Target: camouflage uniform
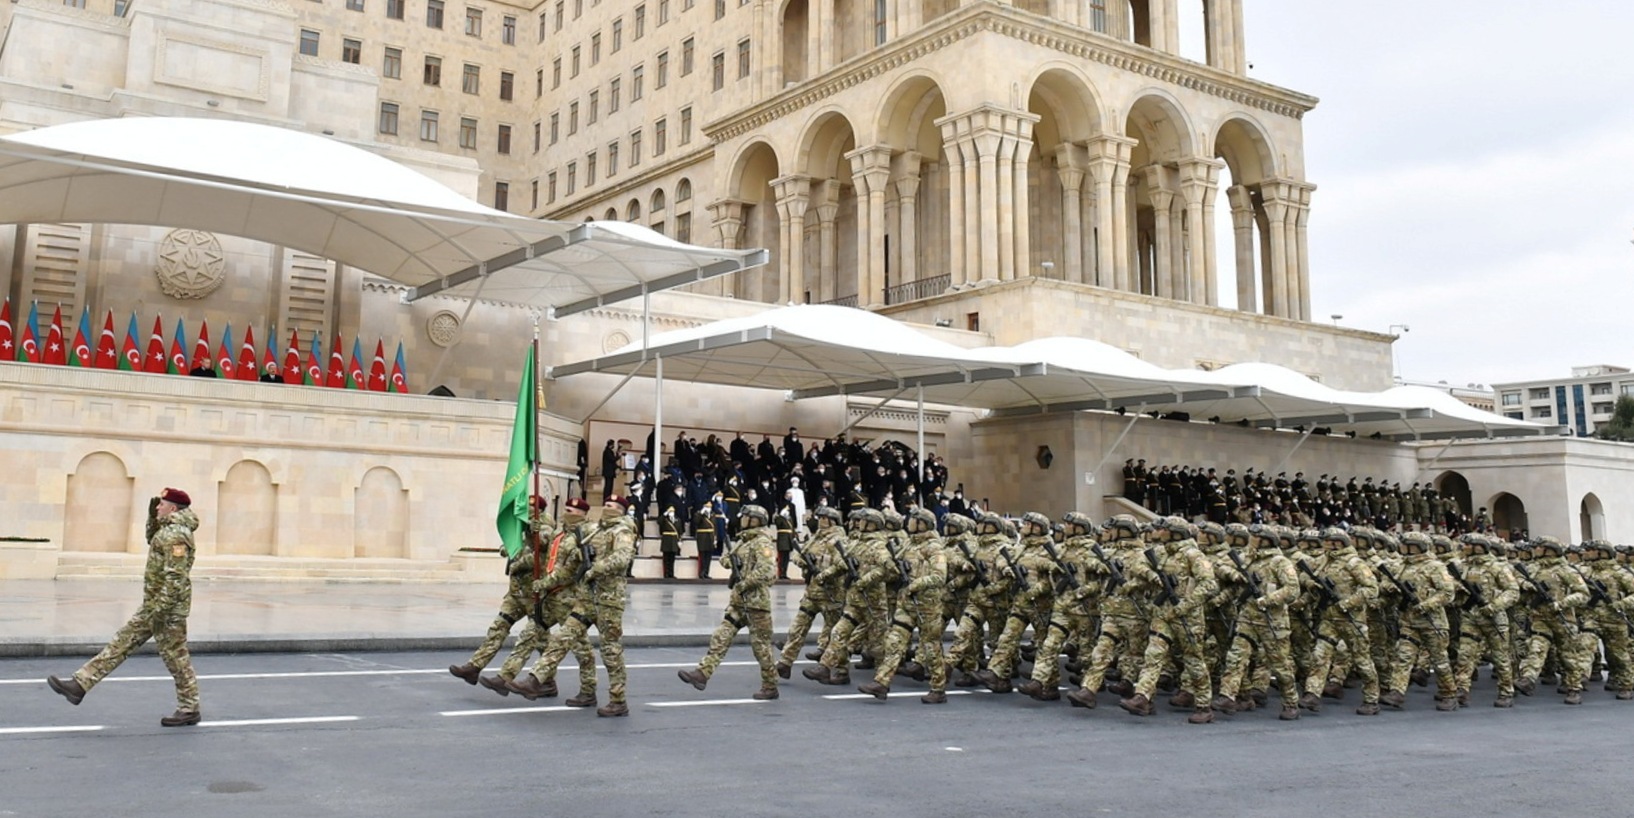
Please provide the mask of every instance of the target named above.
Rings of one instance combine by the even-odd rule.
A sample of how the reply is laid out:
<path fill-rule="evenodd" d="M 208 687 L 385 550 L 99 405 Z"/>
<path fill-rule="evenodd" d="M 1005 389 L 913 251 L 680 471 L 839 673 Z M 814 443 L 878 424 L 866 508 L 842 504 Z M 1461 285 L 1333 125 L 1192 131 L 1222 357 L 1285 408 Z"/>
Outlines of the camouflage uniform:
<path fill-rule="evenodd" d="M 587 523 L 577 530 L 582 547 L 587 546 L 592 559 L 588 567 L 581 568 L 584 554 L 578 549 L 563 548 L 557 555 L 560 560 L 537 588 L 542 594 L 577 581 L 581 589 L 572 603 L 572 610 L 560 629 L 550 640 L 532 672 L 535 678 L 541 680 L 550 678 L 570 647 L 585 640 L 589 628 L 595 626 L 600 638 L 598 647 L 609 678 L 609 700 L 611 705 L 625 705 L 627 680 L 622 643 L 622 620 L 625 603 L 626 574 L 634 556 L 636 532 L 634 523 L 628 516 L 612 515 L 604 509 L 603 518 L 598 523 Z"/>
<path fill-rule="evenodd" d="M 1100 534 L 1106 557 L 1122 573 L 1122 584 L 1109 583 L 1100 603 L 1100 629 L 1082 679 L 1082 687 L 1066 695 L 1074 706 L 1092 708 L 1096 706 L 1096 697 L 1110 668 L 1117 665 L 1127 677 L 1138 669 L 1138 657 L 1144 654 L 1150 617 L 1150 598 L 1158 582 L 1156 574 L 1146 567 L 1143 557 L 1138 524 L 1130 515 L 1119 515 L 1107 521 Z M 1131 684 L 1126 691 L 1134 692 Z"/>
<path fill-rule="evenodd" d="M 960 615 L 954 638 L 954 643 L 948 654 L 948 664 L 963 674 L 957 684 L 970 687 L 976 683 L 971 675 L 984 664 L 984 645 L 995 643 L 1002 630 L 1009 610 L 1014 578 L 1008 567 L 1000 565 L 999 549 L 1011 542 L 1003 532 L 1003 523 L 997 516 L 988 514 L 978 521 L 978 534 L 972 555 L 987 578 L 987 583 L 973 586 L 966 606 Z"/>
<path fill-rule="evenodd" d="M 1170 648 L 1180 651 L 1182 694 L 1171 699 L 1171 704 L 1181 707 L 1190 706 L 1195 710 L 1189 721 L 1197 724 L 1212 722 L 1213 689 L 1205 647 L 1204 605 L 1219 590 L 1211 560 L 1199 549 L 1192 535 L 1195 529 L 1181 518 L 1169 517 L 1157 522 L 1153 533 L 1157 544 L 1144 555 L 1148 567 L 1156 561 L 1160 581 L 1166 578 L 1174 591 L 1168 605 L 1154 607 L 1147 647 L 1133 697 L 1119 702 L 1125 710 L 1138 715 L 1150 715 L 1151 703 Z"/>
<path fill-rule="evenodd" d="M 1529 653 L 1518 673 L 1517 689 L 1528 696 L 1532 693 L 1550 647 L 1559 653 L 1567 704 L 1580 704 L 1583 681 L 1592 660 L 1584 635 L 1578 630 L 1578 611 L 1589 599 L 1588 589 L 1582 577 L 1563 560 L 1564 547 L 1552 537 L 1541 537 L 1534 546 L 1534 558 L 1529 569 L 1516 568 L 1518 572 L 1524 570 L 1522 586 L 1530 597 L 1529 605 L 1532 630 Z"/>
<path fill-rule="evenodd" d="M 747 626 L 750 632 L 751 649 L 760 667 L 761 687 L 755 699 L 777 699 L 777 675 L 772 644 L 772 625 L 770 587 L 775 580 L 777 571 L 776 532 L 769 525 L 766 510 L 752 503 L 740 509 L 740 534 L 727 546 L 726 562 L 733 570 L 729 581 L 730 597 L 721 623 L 712 633 L 707 652 L 694 672 L 680 671 L 681 678 L 701 690 L 718 667 L 738 632 Z"/>
<path fill-rule="evenodd" d="M 1617 692 L 1620 699 L 1634 698 L 1634 668 L 1630 664 L 1630 638 L 1628 613 L 1634 604 L 1634 577 L 1617 565 L 1612 547 L 1601 541 L 1594 541 L 1585 546 L 1586 582 L 1595 583 L 1592 587 L 1594 600 L 1584 611 L 1584 630 L 1596 637 L 1604 646 L 1607 667 L 1610 673 L 1606 688 Z M 1598 646 L 1591 643 L 1589 647 L 1594 651 Z"/>
<path fill-rule="evenodd" d="M 1312 656 L 1312 664 L 1300 705 L 1312 711 L 1320 710 L 1315 691 L 1323 689 L 1325 680 L 1337 678 L 1330 674 L 1344 648 L 1363 682 L 1363 701 L 1357 712 L 1364 715 L 1377 714 L 1380 691 L 1379 679 L 1372 659 L 1370 637 L 1365 621 L 1368 606 L 1377 600 L 1378 583 L 1374 570 L 1356 554 L 1348 535 L 1339 529 L 1329 529 L 1321 536 L 1327 552 L 1321 565 L 1310 568 L 1331 588 L 1337 598 L 1318 608 L 1318 637 Z"/>
<path fill-rule="evenodd" d="M 897 570 L 885 548 L 884 517 L 876 510 L 863 508 L 852 512 L 851 518 L 858 528 L 850 538 L 846 553 L 858 564 L 858 577 L 846 591 L 844 609 L 830 636 L 829 642 L 817 668 L 807 668 L 802 672 L 807 678 L 826 684 L 849 684 L 849 658 L 855 647 L 866 640 L 870 623 L 884 606 L 885 586 L 896 581 Z"/>
<path fill-rule="evenodd" d="M 1109 571 L 1094 555 L 1092 550 L 1099 527 L 1085 515 L 1073 511 L 1064 517 L 1068 535 L 1059 552 L 1061 575 L 1064 579 L 1054 598 L 1046 633 L 1038 648 L 1031 680 L 1017 687 L 1022 692 L 1040 701 L 1059 699 L 1060 654 L 1069 641 L 1081 643 L 1087 636 L 1093 634 L 1094 622 L 1098 619 L 1100 598 Z"/>
<path fill-rule="evenodd" d="M 843 610 L 847 565 L 839 555 L 839 548 L 843 548 L 845 534 L 837 511 L 826 507 L 818 512 L 821 527 L 803 548 L 811 568 L 806 587 L 794 619 L 789 628 L 779 663 L 778 674 L 785 679 L 789 667 L 793 664 L 814 620 L 821 615 L 823 624 L 817 643 L 819 651 L 827 647 L 833 629 Z"/>
<path fill-rule="evenodd" d="M 1460 701 L 1466 703 L 1477 664 L 1483 653 L 1491 657 L 1494 677 L 1497 686 L 1495 706 L 1510 707 L 1514 693 L 1513 645 L 1509 611 L 1519 599 L 1518 585 L 1509 569 L 1490 553 L 1500 547 L 1491 538 L 1480 535 L 1467 535 L 1464 540 L 1463 582 L 1479 595 L 1480 604 L 1470 595 L 1466 593 L 1457 661 L 1454 670 Z"/>
<path fill-rule="evenodd" d="M 546 544 L 522 573 L 528 578 L 528 598 L 538 600 L 522 632 L 496 675 L 503 681 L 508 682 L 514 679 L 533 652 L 543 653 L 550 643 L 551 629 L 566 622 L 583 593 L 583 588 L 575 583 L 557 585 L 546 590 L 536 592 L 537 583 L 549 575 L 563 559 L 577 559 L 581 556 L 576 532 L 583 519 L 582 514 L 568 514 L 562 526 L 553 529 Z M 568 645 L 577 662 L 581 697 L 594 696 L 598 686 L 594 656 L 588 640 L 582 637 Z M 554 684 L 556 665 L 541 662 L 535 667 L 535 675 L 547 688 Z"/>
<path fill-rule="evenodd" d="M 1402 609 L 1392 671 L 1389 677 L 1384 702 L 1398 708 L 1403 706 L 1410 673 L 1422 654 L 1424 666 L 1436 673 L 1438 711 L 1456 710 L 1457 683 L 1448 659 L 1449 637 L 1446 608 L 1455 599 L 1455 584 L 1445 565 L 1428 552 L 1431 547 L 1430 538 L 1414 531 L 1404 536 L 1401 544 L 1405 554 L 1402 572 L 1395 577 L 1401 584 Z"/>
<path fill-rule="evenodd" d="M 102 650 L 73 674 L 73 679 L 86 693 L 123 663 L 129 655 L 151 638 L 157 643 L 159 655 L 175 681 L 178 714 L 196 714 L 200 712 L 199 691 L 187 644 L 187 618 L 190 614 L 191 592 L 190 572 L 195 556 L 194 532 L 200 523 L 197 514 L 184 506 L 160 519 L 151 509 L 148 521 L 149 549 L 144 572 L 143 604 Z"/>
<path fill-rule="evenodd" d="M 490 626 L 484 639 L 463 667 L 450 668 L 457 675 L 462 675 L 470 669 L 480 670 L 490 663 L 515 625 L 534 610 L 537 599 L 532 590 L 532 583 L 540 578 L 541 541 L 533 538 L 532 532 L 540 532 L 540 538 L 548 538 L 555 529 L 555 524 L 548 514 L 535 507 L 531 512 L 528 540 L 534 547 L 507 560 L 508 587 L 497 616 Z M 503 666 L 510 668 L 510 673 L 500 671 L 500 678 L 507 680 L 513 677 L 523 661 L 542 641 L 536 634 L 534 625 L 530 620 Z M 516 658 L 526 645 L 528 652 Z"/>
<path fill-rule="evenodd" d="M 886 696 L 892 679 L 907 653 L 912 634 L 917 630 L 919 637 L 916 659 L 929 673 L 930 693 L 921 699 L 926 703 L 944 703 L 947 677 L 946 661 L 942 648 L 942 637 L 946 624 L 943 614 L 943 595 L 947 581 L 947 563 L 942 540 L 935 532 L 935 518 L 928 510 L 918 509 L 912 513 L 909 525 L 913 529 L 908 546 L 900 554 L 909 572 L 898 593 L 892 624 L 872 685 L 861 685 L 858 690 L 882 698 Z"/>
<path fill-rule="evenodd" d="M 1050 542 L 1050 520 L 1040 513 L 1030 511 L 1022 519 L 1027 532 L 1017 548 L 1011 549 L 1000 571 L 1014 571 L 1017 564 L 1024 573 L 1016 577 L 1017 583 L 1002 633 L 990 658 L 988 669 L 978 672 L 977 677 L 993 692 L 1009 692 L 1016 657 L 1023 633 L 1032 623 L 1041 618 L 1047 620 L 1054 605 L 1056 565 L 1047 553 L 1045 544 Z"/>
<path fill-rule="evenodd" d="M 1300 690 L 1296 670 L 1290 655 L 1290 624 L 1288 606 L 1299 598 L 1301 591 L 1298 574 L 1292 562 L 1278 551 L 1270 534 L 1259 525 L 1256 530 L 1231 528 L 1228 533 L 1234 541 L 1247 540 L 1244 556 L 1246 571 L 1245 584 L 1259 588 L 1259 596 L 1245 600 L 1238 613 L 1233 639 L 1227 653 L 1215 707 L 1229 713 L 1239 709 L 1238 695 L 1252 660 L 1276 676 L 1281 696 L 1283 721 L 1297 719 Z"/>

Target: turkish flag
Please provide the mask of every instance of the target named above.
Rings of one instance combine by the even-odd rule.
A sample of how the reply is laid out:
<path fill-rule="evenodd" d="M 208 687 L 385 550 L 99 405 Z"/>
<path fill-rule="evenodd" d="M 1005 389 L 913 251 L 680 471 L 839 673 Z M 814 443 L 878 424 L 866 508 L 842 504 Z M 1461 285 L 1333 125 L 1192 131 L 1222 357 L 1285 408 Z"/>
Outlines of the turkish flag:
<path fill-rule="evenodd" d="M 105 323 L 101 333 L 94 361 L 95 368 L 104 369 L 118 369 L 119 357 L 112 320 L 112 313 L 110 309 L 105 318 Z"/>
<path fill-rule="evenodd" d="M 239 355 L 236 372 L 236 379 L 241 380 L 253 381 L 258 380 L 257 365 L 258 356 L 253 337 L 253 325 L 246 328 L 244 339 Z"/>
<path fill-rule="evenodd" d="M 9 296 L 0 309 L 0 359 L 11 360 L 15 358 L 15 345 Z"/>
<path fill-rule="evenodd" d="M 286 384 L 297 385 L 302 384 L 302 369 L 301 356 L 298 347 L 298 333 L 292 330 L 289 346 L 285 354 L 283 379 Z"/>
<path fill-rule="evenodd" d="M 331 353 L 325 386 L 332 388 L 344 388 L 346 384 L 346 369 L 341 346 L 342 342 L 341 337 L 337 334 L 334 344 L 331 349 Z"/>
<path fill-rule="evenodd" d="M 59 304 L 55 309 L 51 325 L 49 329 L 42 361 L 47 364 L 66 365 L 67 361 L 67 352 L 61 320 L 61 309 Z"/>
<path fill-rule="evenodd" d="M 369 374 L 368 387 L 370 391 L 384 392 L 388 390 L 386 363 L 384 357 L 383 340 L 377 340 L 377 347 Z"/>
<path fill-rule="evenodd" d="M 154 327 L 149 340 L 144 360 L 143 371 L 152 373 L 165 374 L 167 367 L 167 361 L 163 336 L 162 323 L 162 317 L 156 317 Z"/>
<path fill-rule="evenodd" d="M 194 346 L 193 360 L 194 368 L 213 368 L 212 361 L 212 354 L 207 320 L 201 322 L 200 332 Z"/>

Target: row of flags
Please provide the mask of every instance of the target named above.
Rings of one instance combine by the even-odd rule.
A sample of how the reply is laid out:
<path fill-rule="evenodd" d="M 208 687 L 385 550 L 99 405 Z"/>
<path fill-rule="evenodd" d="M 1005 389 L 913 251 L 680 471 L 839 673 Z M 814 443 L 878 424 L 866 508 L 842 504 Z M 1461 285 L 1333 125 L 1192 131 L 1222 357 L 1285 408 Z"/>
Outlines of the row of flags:
<path fill-rule="evenodd" d="M 157 316 L 144 353 L 137 342 L 140 336 L 136 313 L 131 314 L 122 347 L 116 348 L 113 313 L 108 312 L 94 353 L 90 346 L 91 326 L 88 312 L 82 314 L 72 345 L 67 344 L 59 305 L 42 340 L 37 302 L 30 307 L 27 323 L 14 331 L 10 298 L 0 308 L 0 359 L 23 362 L 184 375 L 202 367 L 210 369 L 217 378 L 256 381 L 271 364 L 279 364 L 283 383 L 397 393 L 407 392 L 403 344 L 398 342 L 395 359 L 388 370 L 383 341 L 378 339 L 372 363 L 365 372 L 361 339 L 354 338 L 349 362 L 345 359 L 341 335 L 336 335 L 326 364 L 318 334 L 314 332 L 304 358 L 297 333 L 292 331 L 281 365 L 273 339 L 269 338 L 263 353 L 258 353 L 252 327 L 247 328 L 235 359 L 231 325 L 227 327 L 213 355 L 207 321 L 202 323 L 189 366 L 184 322 L 178 318 L 167 355 L 162 318 Z"/>

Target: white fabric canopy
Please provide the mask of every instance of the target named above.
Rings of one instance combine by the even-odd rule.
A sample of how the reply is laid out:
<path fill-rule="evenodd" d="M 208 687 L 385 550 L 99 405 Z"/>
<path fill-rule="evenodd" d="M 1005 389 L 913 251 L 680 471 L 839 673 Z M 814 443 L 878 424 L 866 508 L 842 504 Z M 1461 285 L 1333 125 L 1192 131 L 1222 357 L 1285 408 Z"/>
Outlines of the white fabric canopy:
<path fill-rule="evenodd" d="M 932 403 L 988 409 L 1001 416 L 1090 409 L 1163 414 L 1182 411 L 1196 420 L 1296 429 L 1315 428 L 1397 440 L 1551 434 L 1558 430 L 1477 410 L 1445 393 L 1422 387 L 1399 387 L 1376 394 L 1335 390 L 1284 367 L 1262 363 L 1239 364 L 1212 371 L 1164 369 L 1096 340 L 1059 337 L 1040 339 L 1015 346 L 967 349 L 935 339 L 894 320 L 854 308 L 808 305 L 773 309 L 761 314 L 656 335 L 594 359 L 553 367 L 551 375 L 558 378 L 586 372 L 655 376 L 660 357 L 666 379 L 787 390 L 794 399 L 843 394 L 891 397 L 916 388 Z"/>
<path fill-rule="evenodd" d="M 411 287 L 410 301 L 435 293 L 491 299 L 548 308 L 562 315 L 766 263 L 765 250 L 725 250 L 680 244 L 646 228 L 624 223 L 542 221 L 487 208 L 396 162 L 333 139 L 270 126 L 226 120 L 156 117 L 83 121 L 0 137 L 0 223 L 65 222 L 131 224 L 200 229 L 283 245 L 362 269 Z"/>

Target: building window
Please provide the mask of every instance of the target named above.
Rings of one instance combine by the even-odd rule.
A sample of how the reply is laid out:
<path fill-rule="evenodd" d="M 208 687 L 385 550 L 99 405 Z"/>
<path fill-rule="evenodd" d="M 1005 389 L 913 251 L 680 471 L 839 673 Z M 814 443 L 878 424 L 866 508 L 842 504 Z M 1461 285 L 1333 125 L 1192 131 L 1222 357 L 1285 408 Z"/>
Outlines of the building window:
<path fill-rule="evenodd" d="M 302 29 L 300 36 L 299 53 L 306 56 L 317 57 L 319 52 L 319 44 L 320 36 L 319 32 L 307 29 Z"/>
<path fill-rule="evenodd" d="M 387 19 L 403 20 L 405 15 L 405 0 L 386 0 L 386 15 Z"/>
<path fill-rule="evenodd" d="M 541 136 L 542 126 L 541 122 L 537 121 L 533 123 L 532 134 L 532 149 L 533 153 L 537 153 L 541 146 Z"/>
<path fill-rule="evenodd" d="M 607 176 L 610 178 L 616 175 L 618 171 L 619 149 L 619 143 L 615 141 L 608 144 L 607 149 L 608 158 L 607 165 Z"/>
<path fill-rule="evenodd" d="M 443 0 L 428 0 L 426 16 L 426 25 L 431 28 L 439 29 L 443 28 L 443 19 L 444 5 Z"/>
<path fill-rule="evenodd" d="M 1504 416 L 1511 419 L 1518 420 L 1524 420 L 1524 413 L 1519 411 L 1513 411 L 1511 412 L 1505 412 Z"/>
<path fill-rule="evenodd" d="M 597 176 L 597 155 L 594 151 L 586 155 L 586 176 L 585 183 L 587 188 L 595 184 Z"/>
<path fill-rule="evenodd" d="M 655 130 L 653 143 L 654 157 L 662 155 L 665 151 L 667 146 L 667 119 L 661 118 L 655 122 Z"/>
<path fill-rule="evenodd" d="M 641 207 L 639 200 L 633 199 L 627 204 L 625 220 L 632 222 L 636 222 L 640 220 L 642 216 Z"/>
<path fill-rule="evenodd" d="M 714 0 L 714 19 L 718 21 L 724 18 L 727 7 L 726 0 Z"/>
<path fill-rule="evenodd" d="M 666 87 L 669 62 L 669 55 L 667 50 L 658 54 L 656 62 L 655 75 L 655 88 L 660 89 Z"/>
<path fill-rule="evenodd" d="M 629 166 L 633 168 L 639 165 L 642 155 L 642 131 L 638 129 L 630 134 Z"/>
<path fill-rule="evenodd" d="M 724 61 L 725 57 L 724 52 L 718 52 L 712 56 L 712 91 L 720 91 L 724 86 Z"/>
<path fill-rule="evenodd" d="M 1553 411 L 1551 406 L 1539 406 L 1537 407 L 1532 407 L 1531 412 L 1532 417 L 1537 418 L 1548 418 L 1553 416 Z"/>
<path fill-rule="evenodd" d="M 1627 396 L 1634 396 L 1634 383 L 1626 383 L 1621 385 L 1621 394 Z"/>
<path fill-rule="evenodd" d="M 587 124 L 593 124 L 598 120 L 599 110 L 599 91 L 592 91 L 588 94 Z"/>
<path fill-rule="evenodd" d="M 502 101 L 512 101 L 514 93 L 514 74 L 510 72 L 502 72 L 500 76 L 500 85 L 499 96 Z"/>
<path fill-rule="evenodd" d="M 1107 13 L 1106 0 L 1089 0 L 1090 20 L 1090 28 L 1094 31 L 1101 33 L 1107 33 Z"/>
<path fill-rule="evenodd" d="M 1546 387 L 1542 388 L 1534 388 L 1530 390 L 1530 400 L 1545 400 L 1550 398 L 1550 390 Z"/>
<path fill-rule="evenodd" d="M 547 196 L 546 203 L 551 204 L 555 202 L 557 197 L 557 173 L 553 171 L 547 174 Z"/>
<path fill-rule="evenodd" d="M 463 65 L 462 82 L 462 89 L 464 93 L 471 94 L 478 94 L 480 90 L 480 70 L 479 66 L 468 64 Z"/>
<path fill-rule="evenodd" d="M 692 124 L 693 119 L 692 114 L 692 108 L 689 106 L 682 109 L 680 113 L 680 129 L 678 137 L 678 144 L 685 145 L 689 143 L 691 138 Z"/>
<path fill-rule="evenodd" d="M 1615 406 L 1610 402 L 1595 402 L 1592 406 L 1592 413 L 1596 415 L 1611 415 Z"/>
<path fill-rule="evenodd" d="M 459 147 L 466 149 L 475 149 L 477 146 L 477 122 L 474 118 L 461 118 L 459 134 Z"/>
<path fill-rule="evenodd" d="M 570 54 L 571 56 L 570 78 L 575 78 L 580 74 L 581 66 L 581 47 L 577 45 L 572 47 Z"/>
<path fill-rule="evenodd" d="M 674 237 L 676 241 L 683 243 L 690 243 L 692 238 L 691 233 L 691 213 L 682 212 L 676 214 L 675 221 L 675 230 Z"/>
<path fill-rule="evenodd" d="M 682 5 L 682 10 L 683 12 L 691 10 L 695 4 L 695 0 L 683 0 Z"/>
<path fill-rule="evenodd" d="M 559 56 L 552 61 L 552 86 L 553 90 L 559 89 L 562 81 L 562 59 Z"/>
<path fill-rule="evenodd" d="M 622 49 L 623 29 L 623 23 L 622 18 L 613 21 L 611 32 L 611 53 L 617 53 Z"/>
<path fill-rule="evenodd" d="M 354 64 L 360 64 L 361 60 L 361 41 L 348 38 L 343 39 L 342 60 L 344 62 Z"/>
<path fill-rule="evenodd" d="M 582 17 L 584 5 L 584 0 L 574 0 L 574 4 L 573 19 L 577 20 Z"/>
<path fill-rule="evenodd" d="M 578 128 L 579 116 L 579 103 L 575 101 L 569 104 L 569 113 L 567 131 L 569 136 L 576 134 Z"/>
<path fill-rule="evenodd" d="M 504 182 L 495 182 L 494 209 L 502 211 L 508 211 L 508 183 Z"/>
<path fill-rule="evenodd" d="M 381 134 L 396 135 L 398 131 L 399 107 L 396 103 L 382 102 L 380 108 L 378 129 Z"/>
<path fill-rule="evenodd" d="M 676 189 L 675 199 L 679 208 L 683 202 L 689 202 L 692 195 L 692 188 L 690 180 L 683 178 L 678 183 Z"/>
<path fill-rule="evenodd" d="M 1589 393 L 1593 396 L 1612 395 L 1612 383 L 1605 383 L 1591 384 Z"/>
<path fill-rule="evenodd" d="M 658 16 L 657 25 L 665 25 L 669 20 L 669 0 L 658 0 Z"/>
<path fill-rule="evenodd" d="M 637 6 L 634 12 L 633 37 L 636 40 L 641 39 L 644 35 L 646 15 L 646 6 L 643 4 Z"/>
<path fill-rule="evenodd" d="M 387 47 L 384 52 L 384 56 L 382 68 L 382 76 L 386 78 L 399 79 L 401 75 L 402 63 L 402 51 L 398 48 Z"/>
<path fill-rule="evenodd" d="M 361 12 L 365 10 L 365 4 L 364 0 L 346 0 L 346 9 Z"/>
<path fill-rule="evenodd" d="M 511 145 L 512 127 L 509 125 L 498 125 L 497 153 L 507 155 L 511 153 Z"/>
<path fill-rule="evenodd" d="M 577 172 L 576 163 L 570 162 L 567 167 L 566 182 L 566 194 L 570 196 L 576 192 Z"/>
<path fill-rule="evenodd" d="M 746 78 L 750 75 L 751 57 L 751 46 L 749 38 L 739 41 L 737 48 L 738 64 L 738 79 Z"/>
<path fill-rule="evenodd" d="M 530 210 L 536 211 L 539 207 L 539 181 L 535 179 L 530 182 L 531 194 L 531 203 Z"/>
<path fill-rule="evenodd" d="M 549 143 L 553 145 L 557 143 L 559 139 L 559 135 L 560 113 L 553 113 L 550 115 L 549 138 Z"/>
<path fill-rule="evenodd" d="M 695 47 L 694 38 L 689 37 L 683 41 L 682 48 L 682 53 L 681 76 L 688 76 L 693 72 L 694 68 Z"/>
<path fill-rule="evenodd" d="M 637 65 L 632 71 L 632 81 L 631 102 L 641 101 L 643 95 L 644 75 L 644 66 Z"/>
<path fill-rule="evenodd" d="M 616 113 L 620 108 L 620 101 L 621 79 L 615 78 L 610 81 L 609 90 L 609 113 Z"/>
<path fill-rule="evenodd" d="M 536 99 L 542 97 L 544 82 L 544 68 L 536 69 Z"/>
<path fill-rule="evenodd" d="M 517 21 L 514 16 L 504 16 L 502 19 L 502 44 L 514 46 L 516 43 L 516 25 Z"/>
<path fill-rule="evenodd" d="M 1503 406 L 1517 406 L 1521 405 L 1521 394 L 1518 392 L 1507 392 L 1502 394 L 1501 400 Z"/>
<path fill-rule="evenodd" d="M 886 42 L 887 36 L 888 5 L 886 0 L 874 0 L 874 42 L 876 46 L 882 45 Z"/>
<path fill-rule="evenodd" d="M 438 113 L 433 111 L 427 111 L 423 110 L 420 125 L 420 137 L 422 141 L 434 142 L 438 142 Z"/>
<path fill-rule="evenodd" d="M 564 0 L 557 0 L 554 7 L 554 20 L 555 28 L 559 33 L 564 25 L 565 4 Z"/>
<path fill-rule="evenodd" d="M 537 41 L 542 44 L 547 36 L 547 28 L 548 12 L 540 12 L 538 19 L 538 24 Z"/>
<path fill-rule="evenodd" d="M 122 18 L 125 16 L 128 9 L 130 0 L 115 0 L 113 16 Z"/>
<path fill-rule="evenodd" d="M 591 50 L 590 63 L 593 67 L 598 64 L 601 56 L 601 46 L 602 40 L 600 32 L 592 35 L 591 40 Z"/>
<path fill-rule="evenodd" d="M 424 64 L 423 79 L 425 85 L 437 86 L 440 85 L 440 73 L 441 59 L 437 57 L 426 56 Z"/>
<path fill-rule="evenodd" d="M 481 34 L 482 20 L 482 11 L 478 9 L 467 8 L 465 15 L 465 35 L 480 38 Z"/>

